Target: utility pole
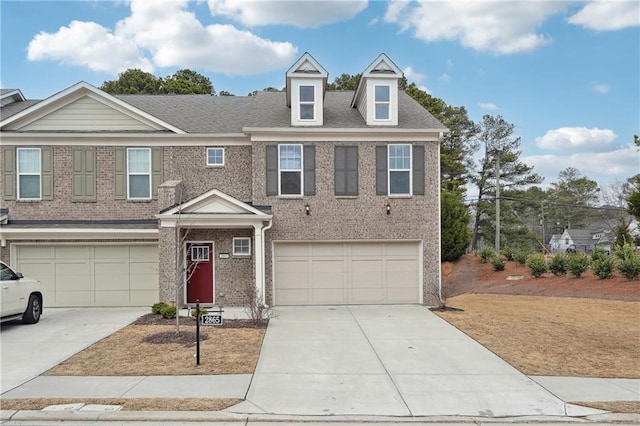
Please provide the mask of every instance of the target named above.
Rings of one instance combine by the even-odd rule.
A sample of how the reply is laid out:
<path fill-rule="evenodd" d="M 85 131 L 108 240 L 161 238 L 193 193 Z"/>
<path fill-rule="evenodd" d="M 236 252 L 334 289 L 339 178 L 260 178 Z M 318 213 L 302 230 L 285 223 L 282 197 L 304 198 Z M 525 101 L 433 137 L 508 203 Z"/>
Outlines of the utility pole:
<path fill-rule="evenodd" d="M 495 194 L 496 202 L 496 222 L 495 245 L 495 250 L 496 254 L 500 254 L 500 150 L 496 150 L 496 190 Z"/>

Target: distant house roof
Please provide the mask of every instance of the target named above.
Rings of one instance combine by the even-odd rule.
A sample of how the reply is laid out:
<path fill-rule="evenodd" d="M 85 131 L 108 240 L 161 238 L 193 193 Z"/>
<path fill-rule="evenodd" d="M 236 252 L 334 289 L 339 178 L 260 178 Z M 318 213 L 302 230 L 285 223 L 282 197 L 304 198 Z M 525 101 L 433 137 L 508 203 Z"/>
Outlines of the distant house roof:
<path fill-rule="evenodd" d="M 584 229 L 571 229 L 567 230 L 574 244 L 580 246 L 586 246 L 595 245 L 598 241 L 593 239 L 593 235 L 592 231 Z"/>

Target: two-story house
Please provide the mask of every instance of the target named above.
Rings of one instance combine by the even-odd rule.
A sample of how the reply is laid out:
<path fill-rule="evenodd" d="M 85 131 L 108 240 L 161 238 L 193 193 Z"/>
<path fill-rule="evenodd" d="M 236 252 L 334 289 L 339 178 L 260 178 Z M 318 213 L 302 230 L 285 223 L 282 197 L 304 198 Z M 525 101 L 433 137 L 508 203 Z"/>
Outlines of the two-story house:
<path fill-rule="evenodd" d="M 383 53 L 364 70 L 356 91 L 326 91 L 328 72 L 307 52 L 286 73 L 286 89 L 281 92 L 260 92 L 250 97 L 194 95 L 110 95 L 82 81 L 41 101 L 27 101 L 20 91 L 3 90 L 0 121 L 1 163 L 0 257 L 20 271 L 44 282 L 44 306 L 144 306 L 160 301 L 234 305 L 245 305 L 247 294 L 258 293 L 268 305 L 438 303 L 440 284 L 439 140 L 446 128 L 398 87 L 403 72 Z"/>

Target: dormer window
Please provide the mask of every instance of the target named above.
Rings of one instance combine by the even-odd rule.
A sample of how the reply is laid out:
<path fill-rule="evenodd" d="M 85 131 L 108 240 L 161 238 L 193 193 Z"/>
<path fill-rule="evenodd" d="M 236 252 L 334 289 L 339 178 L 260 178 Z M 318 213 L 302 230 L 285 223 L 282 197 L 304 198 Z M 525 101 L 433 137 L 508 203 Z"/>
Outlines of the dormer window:
<path fill-rule="evenodd" d="M 300 91 L 299 95 L 300 103 L 299 101 L 300 109 L 300 120 L 314 120 L 315 116 L 314 112 L 315 108 L 315 90 L 314 86 L 308 85 L 302 85 L 299 87 Z"/>
<path fill-rule="evenodd" d="M 374 98 L 375 105 L 375 120 L 389 120 L 390 116 L 390 87 L 387 85 L 375 85 L 375 100 Z"/>

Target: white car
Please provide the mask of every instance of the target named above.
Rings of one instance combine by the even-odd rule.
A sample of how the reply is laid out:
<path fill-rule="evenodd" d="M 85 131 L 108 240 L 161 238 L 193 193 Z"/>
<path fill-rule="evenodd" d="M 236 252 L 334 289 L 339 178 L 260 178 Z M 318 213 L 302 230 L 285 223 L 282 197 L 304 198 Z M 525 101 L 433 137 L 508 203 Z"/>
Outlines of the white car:
<path fill-rule="evenodd" d="M 37 280 L 24 277 L 20 272 L 15 272 L 7 265 L 3 262 L 0 262 L 0 282 L 1 286 L 0 293 L 0 322 L 21 319 L 24 324 L 33 324 L 38 322 L 42 313 L 43 299 L 41 287 L 41 283 Z"/>

